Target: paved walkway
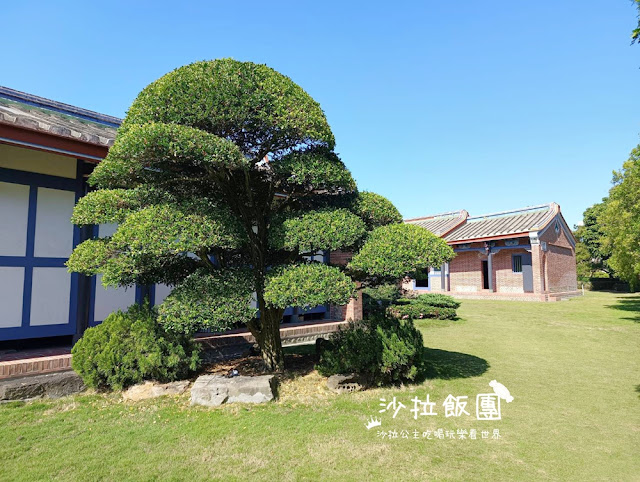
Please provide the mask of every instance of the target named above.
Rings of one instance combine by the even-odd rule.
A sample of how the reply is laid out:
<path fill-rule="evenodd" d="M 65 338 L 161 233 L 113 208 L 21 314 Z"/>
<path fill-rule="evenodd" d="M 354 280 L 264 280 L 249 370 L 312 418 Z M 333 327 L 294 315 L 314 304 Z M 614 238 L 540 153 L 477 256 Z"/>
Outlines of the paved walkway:
<path fill-rule="evenodd" d="M 71 346 L 59 346 L 61 347 L 42 348 L 0 353 L 0 379 L 17 377 L 27 375 L 48 373 L 67 370 L 71 368 Z"/>

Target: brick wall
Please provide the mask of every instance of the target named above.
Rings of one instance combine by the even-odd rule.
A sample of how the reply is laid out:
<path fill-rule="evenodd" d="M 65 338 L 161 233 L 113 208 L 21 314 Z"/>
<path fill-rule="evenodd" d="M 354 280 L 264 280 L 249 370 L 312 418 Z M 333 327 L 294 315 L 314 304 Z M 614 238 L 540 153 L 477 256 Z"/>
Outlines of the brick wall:
<path fill-rule="evenodd" d="M 577 290 L 577 277 L 576 268 L 575 251 L 565 233 L 561 228 L 558 233 L 555 232 L 554 225 L 555 221 L 553 221 L 547 230 L 540 238 L 541 242 L 547 242 L 547 250 L 544 254 L 546 266 L 546 287 L 548 293 L 571 292 Z"/>
<path fill-rule="evenodd" d="M 496 291 L 502 293 L 524 293 L 523 284 L 523 273 L 513 273 L 512 256 L 516 254 L 525 254 L 528 252 L 524 249 L 505 249 L 493 254 L 493 262 L 494 276 Z"/>
<path fill-rule="evenodd" d="M 532 244 L 531 247 L 532 261 L 533 281 L 533 285 L 534 293 L 544 293 L 546 286 L 543 274 L 544 272 L 544 264 L 545 262 L 543 256 L 544 253 L 542 252 L 539 244 Z"/>
<path fill-rule="evenodd" d="M 450 263 L 450 288 L 451 292 L 470 292 L 481 291 L 483 286 L 482 271 L 482 258 L 479 252 L 473 251 L 457 253 L 456 257 Z"/>
<path fill-rule="evenodd" d="M 329 258 L 329 263 L 333 265 L 341 266 L 345 266 L 351 259 L 354 254 L 350 252 L 336 251 L 331 251 Z"/>
<path fill-rule="evenodd" d="M 442 272 L 440 271 L 435 274 L 430 275 L 429 281 L 430 291 L 433 292 L 443 292 L 442 287 Z"/>
<path fill-rule="evenodd" d="M 362 299 L 362 291 L 358 289 L 356 293 L 356 297 L 352 298 L 347 305 L 339 306 L 331 305 L 329 314 L 331 319 L 336 320 L 351 320 L 355 321 L 362 320 L 363 316 Z M 344 266 L 349 262 L 353 254 L 352 252 L 335 251 L 331 251 L 329 257 L 329 263 L 333 265 Z M 360 287 L 360 283 L 358 283 L 358 288 Z"/>

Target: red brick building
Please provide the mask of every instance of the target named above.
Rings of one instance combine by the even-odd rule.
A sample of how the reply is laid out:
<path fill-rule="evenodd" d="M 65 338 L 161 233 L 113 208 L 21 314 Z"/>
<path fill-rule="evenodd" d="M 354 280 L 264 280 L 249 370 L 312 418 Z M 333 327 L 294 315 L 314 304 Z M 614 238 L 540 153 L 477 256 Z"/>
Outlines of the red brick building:
<path fill-rule="evenodd" d="M 427 276 L 420 280 L 407 279 L 403 283 L 403 289 L 419 292 L 444 292 L 460 298 L 483 298 L 540 301 L 552 301 L 579 294 L 577 287 L 575 252 L 575 239 L 562 215 L 558 204 L 551 203 L 522 209 L 472 217 L 465 210 L 419 218 L 409 219 L 404 222 L 423 227 L 446 240 L 457 254 L 452 261 L 440 267 L 431 268 Z"/>

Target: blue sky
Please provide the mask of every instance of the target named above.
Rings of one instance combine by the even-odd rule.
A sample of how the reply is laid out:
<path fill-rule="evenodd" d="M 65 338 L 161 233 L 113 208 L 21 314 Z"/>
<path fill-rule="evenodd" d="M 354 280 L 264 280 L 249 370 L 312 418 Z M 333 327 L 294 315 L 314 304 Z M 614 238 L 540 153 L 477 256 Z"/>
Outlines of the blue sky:
<path fill-rule="evenodd" d="M 630 33 L 636 23 L 635 10 L 628 0 L 569 0 L 462 2 L 444 0 L 413 2 L 254 1 L 150 2 L 11 2 L 2 8 L 4 47 L 0 63 L 0 85 L 121 117 L 141 88 L 173 68 L 198 60 L 226 57 L 264 63 L 293 78 L 321 104 L 337 138 L 337 149 L 363 190 L 373 190 L 390 198 L 407 218 L 463 208 L 475 215 L 554 201 L 559 202 L 570 226 L 579 221 L 583 210 L 607 194 L 613 169 L 619 168 L 632 148 L 640 142 L 640 46 L 630 46 Z"/>

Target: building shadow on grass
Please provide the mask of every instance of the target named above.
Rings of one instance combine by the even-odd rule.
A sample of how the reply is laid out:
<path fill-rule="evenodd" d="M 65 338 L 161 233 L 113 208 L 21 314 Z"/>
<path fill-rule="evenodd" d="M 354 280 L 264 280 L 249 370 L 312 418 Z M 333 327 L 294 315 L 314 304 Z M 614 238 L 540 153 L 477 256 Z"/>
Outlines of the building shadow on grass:
<path fill-rule="evenodd" d="M 484 374 L 490 367 L 489 363 L 484 359 L 471 355 L 462 353 L 430 348 L 423 348 L 422 364 L 418 377 L 420 381 L 427 379 L 451 379 L 475 377 Z"/>
<path fill-rule="evenodd" d="M 623 319 L 632 321 L 640 324 L 640 295 L 633 295 L 635 296 L 617 297 L 616 304 L 605 306 L 608 308 L 629 312 L 630 316 L 628 317 L 624 317 Z"/>

